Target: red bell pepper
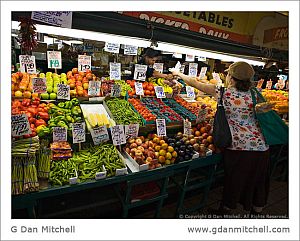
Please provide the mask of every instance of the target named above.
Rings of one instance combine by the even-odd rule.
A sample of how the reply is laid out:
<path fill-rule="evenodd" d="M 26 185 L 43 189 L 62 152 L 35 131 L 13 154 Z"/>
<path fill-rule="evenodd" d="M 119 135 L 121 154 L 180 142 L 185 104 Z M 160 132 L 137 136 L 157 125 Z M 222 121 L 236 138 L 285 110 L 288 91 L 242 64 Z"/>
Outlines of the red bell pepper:
<path fill-rule="evenodd" d="M 41 119 L 46 120 L 44 121 L 48 121 L 50 117 L 49 118 L 49 114 L 46 112 L 39 112 L 38 115 L 40 118 Z"/>
<path fill-rule="evenodd" d="M 27 111 L 33 114 L 33 116 L 37 115 L 37 109 L 32 107 L 28 107 L 30 108 L 27 108 Z"/>
<path fill-rule="evenodd" d="M 45 125 L 46 127 L 47 123 L 46 124 L 45 120 L 41 119 L 38 119 L 37 121 L 36 119 L 35 126 L 37 127 L 41 125 Z"/>

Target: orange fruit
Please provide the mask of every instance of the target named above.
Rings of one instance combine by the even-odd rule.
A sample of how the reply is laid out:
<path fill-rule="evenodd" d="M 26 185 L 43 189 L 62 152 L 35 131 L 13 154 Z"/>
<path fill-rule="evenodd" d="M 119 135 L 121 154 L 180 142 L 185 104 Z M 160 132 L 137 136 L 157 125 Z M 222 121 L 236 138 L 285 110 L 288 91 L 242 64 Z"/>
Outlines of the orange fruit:
<path fill-rule="evenodd" d="M 161 147 L 161 149 L 166 150 L 168 149 L 168 144 L 167 143 L 163 143 Z"/>
<path fill-rule="evenodd" d="M 160 150 L 159 153 L 160 156 L 165 156 L 166 155 L 166 151 L 164 150 Z"/>
<path fill-rule="evenodd" d="M 172 146 L 168 146 L 167 151 L 171 153 L 175 150 L 174 149 Z"/>
<path fill-rule="evenodd" d="M 175 151 L 172 152 L 172 157 L 176 158 L 177 156 L 177 152 Z"/>
<path fill-rule="evenodd" d="M 206 138 L 209 143 L 213 143 L 213 137 L 211 136 L 209 136 Z"/>
<path fill-rule="evenodd" d="M 169 152 L 167 152 L 165 156 L 166 160 L 171 160 L 172 158 L 172 154 Z"/>
<path fill-rule="evenodd" d="M 162 145 L 166 142 L 164 140 L 160 140 L 159 144 Z"/>
<path fill-rule="evenodd" d="M 155 146 L 155 151 L 158 151 L 156 152 L 160 151 L 161 147 L 162 146 L 157 146 L 159 145 Z"/>
<path fill-rule="evenodd" d="M 158 161 L 160 163 L 165 163 L 165 157 L 163 156 L 159 156 Z"/>
<path fill-rule="evenodd" d="M 206 128 L 205 127 L 201 127 L 200 130 L 201 134 L 205 133 L 206 132 Z"/>

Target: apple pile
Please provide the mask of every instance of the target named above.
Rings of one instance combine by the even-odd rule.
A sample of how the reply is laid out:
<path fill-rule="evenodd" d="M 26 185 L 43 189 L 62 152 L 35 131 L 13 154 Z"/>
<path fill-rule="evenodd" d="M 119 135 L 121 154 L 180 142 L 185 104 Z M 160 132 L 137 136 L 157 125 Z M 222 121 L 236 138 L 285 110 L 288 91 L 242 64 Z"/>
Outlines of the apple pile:
<path fill-rule="evenodd" d="M 213 151 L 211 152 L 219 152 L 219 150 L 215 147 L 213 143 L 212 130 L 212 126 L 206 121 L 203 122 L 198 124 L 194 127 L 192 128 L 191 132 L 194 137 L 196 143 L 204 145 L 204 147 L 209 149 Z M 195 150 L 198 151 L 200 150 Z"/>
<path fill-rule="evenodd" d="M 17 97 L 29 98 L 34 97 L 38 97 L 38 94 L 36 93 L 32 94 L 32 79 L 33 77 L 37 77 L 37 75 L 31 75 L 27 73 L 16 72 L 11 75 L 11 86 L 12 96 Z"/>

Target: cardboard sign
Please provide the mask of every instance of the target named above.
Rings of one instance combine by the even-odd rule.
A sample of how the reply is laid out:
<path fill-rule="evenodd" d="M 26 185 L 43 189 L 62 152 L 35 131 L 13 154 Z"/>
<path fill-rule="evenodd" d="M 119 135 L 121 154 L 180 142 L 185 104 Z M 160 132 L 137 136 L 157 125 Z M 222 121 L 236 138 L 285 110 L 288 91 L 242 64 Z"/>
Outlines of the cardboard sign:
<path fill-rule="evenodd" d="M 86 72 L 86 70 L 91 70 L 91 56 L 83 55 L 78 55 L 78 71 L 81 71 Z"/>
<path fill-rule="evenodd" d="M 124 48 L 124 54 L 127 55 L 137 55 L 138 47 L 136 46 L 129 45 L 125 45 Z"/>
<path fill-rule="evenodd" d="M 104 124 L 104 126 L 101 126 L 93 128 L 90 130 L 91 134 L 94 144 L 94 145 L 98 145 L 105 141 L 108 141 L 109 139 L 108 130 L 107 132 L 107 128 Z"/>
<path fill-rule="evenodd" d="M 101 83 L 100 81 L 89 81 L 88 94 L 90 96 L 98 96 L 100 95 L 100 91 Z"/>
<path fill-rule="evenodd" d="M 163 73 L 163 63 L 154 63 L 153 68 L 157 71 L 161 73 Z"/>
<path fill-rule="evenodd" d="M 195 98 L 195 95 L 194 88 L 190 86 L 186 86 L 187 97 L 190 98 Z"/>
<path fill-rule="evenodd" d="M 187 120 L 184 120 L 183 127 L 184 125 L 184 132 L 183 130 L 184 134 L 191 135 L 191 122 Z"/>
<path fill-rule="evenodd" d="M 26 114 L 18 114 L 16 115 L 11 115 L 11 133 L 13 137 L 19 137 L 17 136 L 27 135 L 32 133 L 31 131 L 30 124 L 28 120 L 28 118 Z"/>
<path fill-rule="evenodd" d="M 45 93 L 47 92 L 46 79 L 47 78 L 32 78 L 32 81 L 33 93 Z"/>
<path fill-rule="evenodd" d="M 69 85 L 61 84 L 57 84 L 57 99 L 61 99 L 70 100 L 70 87 Z"/>
<path fill-rule="evenodd" d="M 168 135 L 166 133 L 166 126 L 165 119 L 156 119 L 156 121 L 157 135 L 160 137 Z"/>
<path fill-rule="evenodd" d="M 124 126 L 122 125 L 115 125 L 117 126 L 112 126 L 111 128 L 111 132 L 113 143 L 113 145 L 117 146 L 119 145 L 126 144 L 126 139 L 124 131 Z"/>
<path fill-rule="evenodd" d="M 166 96 L 162 86 L 154 86 L 155 91 L 157 99 L 158 98 L 166 98 Z"/>
<path fill-rule="evenodd" d="M 206 57 L 197 56 L 198 61 L 206 62 L 205 61 L 207 60 Z"/>
<path fill-rule="evenodd" d="M 53 142 L 62 142 L 67 141 L 67 128 L 63 127 L 53 127 Z"/>
<path fill-rule="evenodd" d="M 198 64 L 196 63 L 189 63 L 189 76 L 193 76 L 196 77 L 197 75 L 198 68 Z"/>
<path fill-rule="evenodd" d="M 121 91 L 121 85 L 117 84 L 115 84 L 112 86 L 111 93 L 111 97 L 120 97 Z"/>
<path fill-rule="evenodd" d="M 207 119 L 208 111 L 209 110 L 200 108 L 198 114 L 196 121 L 196 123 L 200 123 L 206 120 Z"/>
<path fill-rule="evenodd" d="M 189 62 L 193 62 L 195 58 L 195 56 L 193 55 L 186 54 L 186 56 L 185 61 Z"/>
<path fill-rule="evenodd" d="M 273 82 L 274 81 L 271 80 L 267 81 L 266 88 L 267 89 L 271 89 L 272 88 L 272 84 Z"/>
<path fill-rule="evenodd" d="M 138 136 L 139 128 L 139 124 L 131 124 L 129 125 L 125 125 L 125 132 L 126 140 L 130 138 L 133 138 Z"/>
<path fill-rule="evenodd" d="M 25 72 L 27 72 L 29 74 L 35 74 L 36 72 L 36 67 L 35 56 L 25 55 L 20 55 L 19 57 L 20 67 L 20 71 L 24 73 Z"/>
<path fill-rule="evenodd" d="M 115 53 L 119 53 L 120 45 L 121 44 L 111 43 L 106 42 L 105 45 L 104 51 L 105 50 L 107 52 Z"/>
<path fill-rule="evenodd" d="M 60 51 L 47 51 L 48 67 L 49 68 L 56 69 L 60 69 L 62 68 L 62 64 L 61 53 Z"/>
<path fill-rule="evenodd" d="M 46 23 L 52 25 L 65 28 L 72 28 L 72 12 L 70 11 L 33 11 L 31 15 L 31 19 Z"/>
<path fill-rule="evenodd" d="M 200 71 L 199 78 L 201 79 L 205 77 L 207 71 L 207 67 L 202 67 Z"/>
<path fill-rule="evenodd" d="M 263 82 L 264 84 L 264 79 L 260 79 L 257 84 L 257 88 L 260 88 L 258 89 L 262 88 Z"/>
<path fill-rule="evenodd" d="M 145 81 L 146 79 L 146 74 L 148 66 L 146 65 L 135 64 L 134 76 L 134 80 L 136 80 Z"/>
<path fill-rule="evenodd" d="M 113 80 L 121 80 L 121 63 L 110 63 L 110 79 Z"/>
<path fill-rule="evenodd" d="M 85 124 L 84 122 L 82 123 L 73 123 L 72 128 L 73 143 L 81 143 L 86 141 L 85 130 Z"/>
<path fill-rule="evenodd" d="M 143 88 L 142 83 L 138 82 L 135 82 L 135 87 L 136 95 L 140 95 L 143 96 L 144 95 L 144 91 Z"/>

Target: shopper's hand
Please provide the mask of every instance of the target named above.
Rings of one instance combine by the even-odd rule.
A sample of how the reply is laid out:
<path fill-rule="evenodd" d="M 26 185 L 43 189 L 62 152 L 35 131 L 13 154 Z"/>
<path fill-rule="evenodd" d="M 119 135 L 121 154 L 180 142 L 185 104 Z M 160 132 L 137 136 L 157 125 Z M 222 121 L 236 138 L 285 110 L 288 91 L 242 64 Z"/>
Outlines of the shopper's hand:
<path fill-rule="evenodd" d="M 173 70 L 171 71 L 173 76 L 178 76 L 180 72 L 179 70 Z"/>
<path fill-rule="evenodd" d="M 167 74 L 166 79 L 168 80 L 172 80 L 173 79 L 173 75 L 171 74 Z"/>

